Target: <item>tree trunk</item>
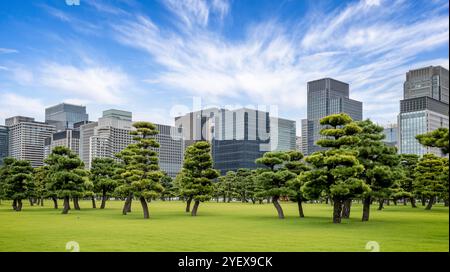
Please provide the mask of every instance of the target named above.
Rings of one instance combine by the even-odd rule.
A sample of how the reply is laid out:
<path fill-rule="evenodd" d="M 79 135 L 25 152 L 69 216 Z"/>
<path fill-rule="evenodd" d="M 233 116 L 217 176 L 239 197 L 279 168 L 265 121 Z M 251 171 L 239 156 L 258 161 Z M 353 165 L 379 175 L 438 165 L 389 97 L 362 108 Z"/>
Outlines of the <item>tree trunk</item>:
<path fill-rule="evenodd" d="M 444 199 L 444 206 L 447 207 L 449 206 L 449 199 Z"/>
<path fill-rule="evenodd" d="M 259 204 L 263 204 L 263 200 L 261 199 L 259 199 Z"/>
<path fill-rule="evenodd" d="M 126 215 L 128 211 L 129 213 L 131 210 L 131 206 L 132 194 L 130 194 L 126 197 L 125 201 L 122 213 L 124 214 L 122 215 Z"/>
<path fill-rule="evenodd" d="M 17 206 L 16 211 L 21 211 L 22 209 L 22 201 L 23 200 L 19 199 L 17 201 Z"/>
<path fill-rule="evenodd" d="M 298 197 L 297 200 L 298 205 L 299 217 L 304 218 L 304 214 L 302 204 L 302 198 L 300 197 Z"/>
<path fill-rule="evenodd" d="M 67 214 L 70 208 L 70 205 L 69 198 L 70 197 L 66 196 L 65 195 L 63 205 L 63 209 L 62 214 Z"/>
<path fill-rule="evenodd" d="M 74 197 L 73 200 L 75 210 L 80 210 L 79 202 L 78 201 L 78 197 Z"/>
<path fill-rule="evenodd" d="M 368 197 L 364 198 L 363 203 L 363 210 L 362 221 L 368 221 L 369 219 L 370 212 L 371 198 L 369 195 Z"/>
<path fill-rule="evenodd" d="M 325 199 L 325 204 L 329 204 L 329 198 L 327 196 Z"/>
<path fill-rule="evenodd" d="M 423 198 L 422 196 L 421 201 L 422 206 L 426 206 L 425 205 L 426 200 L 424 196 Z"/>
<path fill-rule="evenodd" d="M 43 208 L 44 204 L 44 199 L 42 196 L 40 199 L 40 204 Z"/>
<path fill-rule="evenodd" d="M 333 223 L 341 223 L 342 205 L 342 200 L 336 198 L 334 199 L 333 200 Z"/>
<path fill-rule="evenodd" d="M 104 189 L 102 195 L 102 200 L 100 209 L 104 209 L 106 204 L 106 197 L 107 199 L 106 195 L 106 191 Z"/>
<path fill-rule="evenodd" d="M 54 203 L 54 209 L 58 209 L 58 204 L 57 199 L 54 195 L 52 198 L 52 199 Z"/>
<path fill-rule="evenodd" d="M 343 206 L 342 214 L 342 218 L 347 219 L 349 219 L 350 215 L 352 200 L 353 199 L 348 199 L 344 201 Z"/>
<path fill-rule="evenodd" d="M 383 208 L 384 203 L 384 199 L 379 199 L 379 205 L 378 210 L 382 210 L 384 207 Z"/>
<path fill-rule="evenodd" d="M 433 204 L 434 204 L 436 197 L 432 196 L 434 197 L 431 197 L 425 209 L 426 210 L 431 210 Z"/>
<path fill-rule="evenodd" d="M 414 197 L 410 197 L 411 207 L 413 208 L 417 208 L 416 203 L 416 201 Z"/>
<path fill-rule="evenodd" d="M 187 199 L 186 203 L 186 207 L 185 211 L 186 213 L 190 212 L 190 206 L 192 201 L 192 197 L 191 196 Z"/>
<path fill-rule="evenodd" d="M 127 206 L 127 213 L 131 212 L 133 210 L 131 210 L 133 199 L 133 195 L 131 195 Z"/>
<path fill-rule="evenodd" d="M 282 208 L 279 203 L 278 201 L 279 197 L 280 196 L 273 196 L 272 198 L 272 202 L 277 211 L 278 215 L 279 220 L 280 219 L 284 219 L 284 214 Z"/>
<path fill-rule="evenodd" d="M 36 203 L 39 207 L 40 203 L 41 198 L 37 198 L 37 201 Z"/>
<path fill-rule="evenodd" d="M 397 201 L 398 200 L 394 199 L 393 200 L 394 205 L 397 205 Z"/>
<path fill-rule="evenodd" d="M 198 206 L 199 208 L 200 201 L 196 200 L 195 200 L 193 208 L 191 214 L 191 216 L 197 216 Z"/>
<path fill-rule="evenodd" d="M 95 198 L 96 197 L 92 196 L 92 208 L 96 209 L 96 203 Z"/>
<path fill-rule="evenodd" d="M 403 203 L 406 207 L 407 203 L 407 198 L 403 198 Z"/>
<path fill-rule="evenodd" d="M 13 210 L 17 211 L 17 199 L 14 199 L 12 205 Z"/>
<path fill-rule="evenodd" d="M 146 199 L 145 198 L 141 196 L 140 199 L 139 197 L 142 206 L 144 215 L 144 219 L 148 219 L 150 215 L 149 216 L 149 211 Z"/>
<path fill-rule="evenodd" d="M 34 203 L 32 198 L 29 198 L 29 200 L 30 206 L 34 206 Z"/>

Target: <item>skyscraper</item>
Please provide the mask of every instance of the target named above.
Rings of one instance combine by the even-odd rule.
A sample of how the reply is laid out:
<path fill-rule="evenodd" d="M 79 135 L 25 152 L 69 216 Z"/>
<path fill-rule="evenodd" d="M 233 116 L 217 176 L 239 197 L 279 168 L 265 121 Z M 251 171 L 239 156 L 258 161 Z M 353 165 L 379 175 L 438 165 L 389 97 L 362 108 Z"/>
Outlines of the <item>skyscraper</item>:
<path fill-rule="evenodd" d="M 80 144 L 81 148 L 80 153 L 87 169 L 91 167 L 91 163 L 94 158 L 103 157 L 112 158 L 118 160 L 115 155 L 124 149 L 130 144 L 132 143 L 132 137 L 129 132 L 134 129 L 132 125 L 132 113 L 127 111 L 113 110 L 108 110 L 103 112 L 103 117 L 99 118 L 98 122 L 84 125 L 80 128 L 81 135 L 80 136 L 81 143 Z"/>
<path fill-rule="evenodd" d="M 45 109 L 45 121 L 47 124 L 54 125 L 57 131 L 63 131 L 67 129 L 73 129 L 75 123 L 84 121 L 88 121 L 88 115 L 86 112 L 86 106 L 81 106 L 64 103 L 62 103 Z"/>
<path fill-rule="evenodd" d="M 44 123 L 34 121 L 34 118 L 18 116 L 15 117 L 7 118 L 5 122 L 9 129 L 9 155 L 19 160 L 28 160 L 33 167 L 38 167 L 43 165 L 44 155 L 44 149 L 45 139 L 51 136 L 55 131 L 55 126 Z"/>
<path fill-rule="evenodd" d="M 76 130 L 75 130 L 70 129 L 66 130 L 54 133 L 52 136 L 45 139 L 44 153 L 44 157 L 47 158 L 55 147 L 59 146 L 63 146 L 68 148 L 74 152 L 75 153 L 79 155 L 80 149 L 80 131 Z"/>
<path fill-rule="evenodd" d="M 306 135 L 307 138 L 306 145 L 307 154 L 311 154 L 316 151 L 323 149 L 315 144 L 322 136 L 319 133 L 323 127 L 320 123 L 320 119 L 331 114 L 344 113 L 348 114 L 354 121 L 362 120 L 362 102 L 350 99 L 349 96 L 349 84 L 330 78 L 326 78 L 308 82 L 307 87 L 307 121 L 302 124 L 302 130 L 306 130 L 307 134 Z"/>
<path fill-rule="evenodd" d="M 234 171 L 240 168 L 256 168 L 255 160 L 263 155 L 266 151 L 276 151 L 295 150 L 295 121 L 279 118 L 269 116 L 269 112 L 245 108 L 232 110 L 213 108 L 203 110 L 189 113 L 183 116 L 175 118 L 175 123 L 177 128 L 182 129 L 187 145 L 202 140 L 211 142 L 212 146 L 212 154 L 214 162 L 214 167 L 219 170 L 223 174 L 230 170 Z"/>
<path fill-rule="evenodd" d="M 386 126 L 385 125 L 383 132 L 383 133 L 385 136 L 385 138 L 383 140 L 385 143 L 391 146 L 397 147 L 398 149 L 398 129 L 399 131 L 397 124 L 390 124 Z"/>
<path fill-rule="evenodd" d="M 411 70 L 406 74 L 406 80 L 404 84 L 404 99 L 400 101 L 400 113 L 398 117 L 399 131 L 399 145 L 400 153 L 414 154 L 421 155 L 428 153 L 433 153 L 442 157 L 440 150 L 436 148 L 423 147 L 416 139 L 416 135 L 432 131 L 441 127 L 449 128 L 449 71 L 441 66 L 431 66 L 422 68 Z"/>
<path fill-rule="evenodd" d="M 9 137 L 9 128 L 5 126 L 0 125 L 0 165 L 4 164 L 3 163 L 3 159 L 9 155 L 8 149 Z"/>
<path fill-rule="evenodd" d="M 184 158 L 184 141 L 182 135 L 175 127 L 166 125 L 159 124 L 155 124 L 159 133 L 154 136 L 160 145 L 161 146 L 155 150 L 158 152 L 159 163 L 160 169 L 166 172 L 169 176 L 174 177 L 179 173 L 182 167 Z"/>
<path fill-rule="evenodd" d="M 103 116 L 96 122 L 85 124 L 80 127 L 80 158 L 84 161 L 86 168 L 90 168 L 93 158 L 112 158 L 118 161 L 115 155 L 124 149 L 130 144 L 134 142 L 133 137 L 130 132 L 135 129 L 133 125 L 131 112 L 116 110 L 108 110 L 103 112 Z M 155 149 L 158 153 L 160 169 L 166 172 L 169 176 L 174 177 L 181 169 L 184 157 L 184 143 L 181 132 L 171 126 L 155 124 L 159 133 L 153 137 L 159 142 L 160 147 Z"/>

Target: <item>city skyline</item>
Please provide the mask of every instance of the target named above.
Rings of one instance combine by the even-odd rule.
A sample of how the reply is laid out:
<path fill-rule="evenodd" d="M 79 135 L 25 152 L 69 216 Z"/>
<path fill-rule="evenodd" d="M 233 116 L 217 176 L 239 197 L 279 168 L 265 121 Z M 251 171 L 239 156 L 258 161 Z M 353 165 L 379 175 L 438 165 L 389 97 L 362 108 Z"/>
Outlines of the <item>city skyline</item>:
<path fill-rule="evenodd" d="M 448 69 L 448 1 L 349 1 L 345 2 L 275 1 L 242 2 L 238 1 L 191 1 L 191 6 L 179 1 L 150 1 L 144 5 L 135 1 L 112 1 L 98 2 L 80 0 L 80 6 L 69 6 L 62 0 L 55 0 L 22 5 L 14 2 L 0 3 L 0 122 L 11 116 L 22 115 L 35 117 L 39 121 L 44 121 L 43 109 L 62 101 L 86 106 L 92 120 L 98 119 L 103 109 L 114 108 L 132 111 L 136 120 L 144 120 L 162 124 L 174 125 L 170 110 L 175 105 L 192 106 L 192 97 L 201 97 L 205 104 L 218 105 L 276 104 L 280 108 L 279 115 L 297 122 L 297 135 L 301 135 L 301 119 L 306 118 L 306 82 L 328 77 L 349 83 L 353 99 L 364 102 L 363 116 L 381 124 L 395 123 L 403 93 L 405 74 L 410 70 L 431 65 L 441 65 Z"/>

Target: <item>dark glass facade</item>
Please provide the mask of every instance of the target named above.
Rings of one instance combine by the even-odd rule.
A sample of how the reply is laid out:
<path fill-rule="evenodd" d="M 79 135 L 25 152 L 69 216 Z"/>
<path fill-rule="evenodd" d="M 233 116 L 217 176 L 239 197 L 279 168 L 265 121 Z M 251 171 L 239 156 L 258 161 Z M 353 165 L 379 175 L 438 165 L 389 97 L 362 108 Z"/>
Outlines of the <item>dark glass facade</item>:
<path fill-rule="evenodd" d="M 255 169 L 257 166 L 255 162 L 256 159 L 262 157 L 265 151 L 261 151 L 260 147 L 261 141 L 253 140 L 213 140 L 212 145 L 212 154 L 214 162 L 214 168 L 219 170 L 223 176 L 227 171 L 235 171 L 241 168 Z"/>
<path fill-rule="evenodd" d="M 349 96 L 349 84 L 328 78 L 308 82 L 307 93 L 307 124 L 304 125 L 307 127 L 307 154 L 323 149 L 315 144 L 321 137 L 319 133 L 323 127 L 320 124 L 320 119 L 331 114 L 342 113 L 347 113 L 354 121 L 362 120 L 362 102 L 350 99 Z"/>
<path fill-rule="evenodd" d="M 8 127 L 4 126 L 0 126 L 0 165 L 4 164 L 3 163 L 3 159 L 8 156 L 9 135 L 9 131 Z"/>
<path fill-rule="evenodd" d="M 45 109 L 45 121 L 47 124 L 54 125 L 57 131 L 62 131 L 68 129 L 74 129 L 74 124 L 80 122 L 84 121 L 88 121 L 88 115 L 86 112 L 86 106 L 80 106 L 62 103 Z"/>

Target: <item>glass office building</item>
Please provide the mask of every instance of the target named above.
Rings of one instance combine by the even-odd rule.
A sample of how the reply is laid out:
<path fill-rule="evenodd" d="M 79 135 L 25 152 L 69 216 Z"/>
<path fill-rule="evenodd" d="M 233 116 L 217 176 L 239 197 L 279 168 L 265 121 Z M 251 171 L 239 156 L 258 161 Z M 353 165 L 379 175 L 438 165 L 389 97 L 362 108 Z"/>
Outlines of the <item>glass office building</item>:
<path fill-rule="evenodd" d="M 0 165 L 4 164 L 3 163 L 3 159 L 9 155 L 8 149 L 9 141 L 9 131 L 8 127 L 0 125 Z"/>
<path fill-rule="evenodd" d="M 362 120 L 362 102 L 354 100 L 349 98 L 349 84 L 330 78 L 326 78 L 308 82 L 307 87 L 307 121 L 302 122 L 302 131 L 306 131 L 306 138 L 306 146 L 304 147 L 306 154 L 310 154 L 323 149 L 315 144 L 322 136 L 320 135 L 320 131 L 323 127 L 320 123 L 320 119 L 331 114 L 344 113 L 348 114 L 354 121 Z"/>
<path fill-rule="evenodd" d="M 189 113 L 183 116 L 175 118 L 176 127 L 182 131 L 187 146 L 199 140 L 209 141 L 212 145 L 212 154 L 214 162 L 214 167 L 219 170 L 224 174 L 228 171 L 235 171 L 240 168 L 248 168 L 253 169 L 258 167 L 254 161 L 268 151 L 280 151 L 295 150 L 296 137 L 295 133 L 296 129 L 296 122 L 291 120 L 280 118 L 270 116 L 268 112 L 246 108 L 231 110 L 215 108 L 211 108 L 203 110 Z"/>
<path fill-rule="evenodd" d="M 416 98 L 401 100 L 400 105 L 399 123 L 401 128 L 400 135 L 400 153 L 409 154 L 423 155 L 427 153 L 434 153 L 435 155 L 442 156 L 440 149 L 425 147 L 419 143 L 416 137 L 417 135 L 429 132 L 441 127 L 449 128 L 449 112 L 448 105 L 442 102 L 426 96 Z"/>
<path fill-rule="evenodd" d="M 449 74 L 448 70 L 440 66 L 430 66 L 427 67 L 411 70 L 406 73 L 406 79 L 404 85 L 404 99 L 400 101 L 400 113 L 398 117 L 399 131 L 399 152 L 405 154 L 410 154 L 423 155 L 427 153 L 432 153 L 439 156 L 444 156 L 438 148 L 431 148 L 422 146 L 416 138 L 417 135 L 429 132 L 441 127 L 449 128 L 449 101 L 448 78 Z"/>
<path fill-rule="evenodd" d="M 45 121 L 47 124 L 54 125 L 57 131 L 63 131 L 67 129 L 74 129 L 74 124 L 80 122 L 84 121 L 88 121 L 88 115 L 86 112 L 86 107 L 84 106 L 73 105 L 64 103 L 62 103 L 45 109 Z"/>

